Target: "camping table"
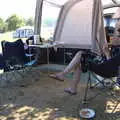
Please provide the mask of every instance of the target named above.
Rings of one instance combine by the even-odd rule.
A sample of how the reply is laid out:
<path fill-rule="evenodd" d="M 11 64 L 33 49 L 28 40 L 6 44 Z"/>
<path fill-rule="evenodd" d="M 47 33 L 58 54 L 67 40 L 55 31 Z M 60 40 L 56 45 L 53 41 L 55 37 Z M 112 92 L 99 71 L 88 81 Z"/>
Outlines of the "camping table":
<path fill-rule="evenodd" d="M 59 46 L 64 47 L 64 43 L 62 42 L 53 42 L 52 44 L 50 43 L 37 44 L 33 45 L 29 45 L 29 47 L 43 48 L 47 48 L 47 64 L 49 64 L 49 48 L 53 48 L 51 47 L 56 48 Z"/>

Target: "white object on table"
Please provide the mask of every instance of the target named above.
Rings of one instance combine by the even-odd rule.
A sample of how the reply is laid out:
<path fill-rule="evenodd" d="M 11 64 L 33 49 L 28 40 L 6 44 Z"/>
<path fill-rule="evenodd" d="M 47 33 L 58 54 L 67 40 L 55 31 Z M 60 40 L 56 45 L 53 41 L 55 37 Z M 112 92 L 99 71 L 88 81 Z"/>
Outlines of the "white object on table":
<path fill-rule="evenodd" d="M 28 41 L 30 46 L 31 44 L 32 46 L 33 41 L 34 40 L 30 40 Z"/>
<path fill-rule="evenodd" d="M 34 44 L 40 44 L 40 35 L 34 35 Z"/>

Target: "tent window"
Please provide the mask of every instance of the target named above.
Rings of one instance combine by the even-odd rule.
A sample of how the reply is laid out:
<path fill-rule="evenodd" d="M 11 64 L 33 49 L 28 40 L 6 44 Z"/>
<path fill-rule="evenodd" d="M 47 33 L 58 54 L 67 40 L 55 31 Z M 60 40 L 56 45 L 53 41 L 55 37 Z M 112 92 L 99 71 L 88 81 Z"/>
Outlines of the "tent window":
<path fill-rule="evenodd" d="M 113 4 L 112 0 L 102 0 L 102 4 L 104 5 Z"/>
<path fill-rule="evenodd" d="M 41 25 L 42 23 L 41 28 L 41 37 L 45 40 L 51 39 L 52 41 L 55 29 L 59 14 L 60 10 L 61 9 L 48 3 L 44 1 L 43 3 L 42 16 L 42 21 Z"/>
<path fill-rule="evenodd" d="M 104 9 L 103 14 L 104 12 L 104 16 L 105 14 L 109 14 L 112 13 L 110 14 L 116 13 L 116 12 L 118 8 L 119 7 L 112 7 L 114 8 Z"/>

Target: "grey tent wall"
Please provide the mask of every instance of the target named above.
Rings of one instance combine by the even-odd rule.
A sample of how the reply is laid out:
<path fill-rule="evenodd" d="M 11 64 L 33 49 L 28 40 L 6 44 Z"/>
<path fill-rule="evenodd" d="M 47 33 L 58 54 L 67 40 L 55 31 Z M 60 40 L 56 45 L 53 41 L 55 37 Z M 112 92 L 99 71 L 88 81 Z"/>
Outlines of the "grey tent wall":
<path fill-rule="evenodd" d="M 94 0 L 93 15 L 93 16 L 92 20 L 93 18 L 92 23 L 92 50 L 96 52 L 98 52 L 98 51 L 102 53 L 103 51 L 102 50 L 103 44 L 107 43 L 105 35 L 105 32 L 103 18 L 103 10 L 101 0 Z"/>
<path fill-rule="evenodd" d="M 64 22 L 66 18 L 68 13 L 72 6 L 73 6 L 79 2 L 83 0 L 71 0 L 69 1 L 65 4 L 63 6 L 61 9 L 61 10 L 58 20 L 55 31 L 54 37 L 54 41 L 60 41 L 61 34 L 63 30 L 64 24 Z M 72 44 L 65 44 L 65 47 L 68 48 L 83 48 L 85 47 L 77 44 L 72 45 L 74 44 L 70 45 Z M 86 47 L 89 49 L 90 47 L 91 46 Z"/>
<path fill-rule="evenodd" d="M 100 49 L 99 45 L 98 45 L 98 41 L 99 41 L 99 43 L 101 46 L 106 42 L 105 37 L 104 31 L 103 18 L 102 8 L 101 1 L 99 0 L 93 0 L 92 13 L 91 19 L 93 20 L 90 21 L 91 27 L 91 35 L 89 39 L 91 40 L 91 45 L 84 45 L 79 42 L 79 44 L 68 44 L 70 43 L 66 44 L 65 42 L 65 47 L 80 48 L 92 49 L 96 51 L 96 50 Z M 69 13 L 69 10 L 76 4 L 78 4 L 83 1 L 85 1 L 89 2 L 86 0 L 71 0 L 73 1 L 68 1 L 63 7 L 60 14 L 58 22 L 56 28 L 54 36 L 54 40 L 57 41 L 62 41 L 60 40 L 61 36 L 62 32 L 63 32 L 64 24 L 65 21 L 68 13 Z M 77 12 L 81 12 L 83 11 L 79 11 Z M 96 42 L 96 39 L 97 37 L 97 41 Z M 90 5 L 88 3 L 86 4 Z"/>
<path fill-rule="evenodd" d="M 37 0 L 36 5 L 35 17 L 34 22 L 34 35 L 40 35 L 41 29 L 41 24 L 42 12 L 43 0 Z"/>

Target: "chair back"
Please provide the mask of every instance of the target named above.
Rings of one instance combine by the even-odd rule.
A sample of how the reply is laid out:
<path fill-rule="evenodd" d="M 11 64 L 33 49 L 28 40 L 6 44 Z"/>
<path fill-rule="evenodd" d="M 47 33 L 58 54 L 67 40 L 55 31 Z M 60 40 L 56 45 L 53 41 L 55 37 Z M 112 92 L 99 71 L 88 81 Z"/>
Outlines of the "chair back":
<path fill-rule="evenodd" d="M 24 63 L 24 62 L 26 58 L 24 48 L 24 44 L 20 38 L 19 40 L 18 40 L 14 42 L 3 41 L 1 42 L 2 46 L 2 50 L 3 54 L 5 60 L 14 60 L 11 62 L 15 63 L 14 62 Z"/>

